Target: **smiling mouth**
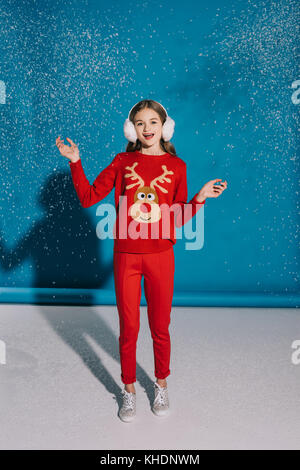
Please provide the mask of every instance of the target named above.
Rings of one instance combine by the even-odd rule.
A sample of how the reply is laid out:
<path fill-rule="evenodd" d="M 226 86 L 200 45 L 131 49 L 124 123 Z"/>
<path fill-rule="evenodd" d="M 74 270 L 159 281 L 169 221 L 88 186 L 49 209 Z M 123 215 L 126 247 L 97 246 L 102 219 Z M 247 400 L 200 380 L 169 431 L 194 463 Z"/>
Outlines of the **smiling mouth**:
<path fill-rule="evenodd" d="M 145 221 L 146 220 L 150 220 L 151 218 L 151 216 L 147 218 L 142 218 L 144 217 L 140 216 L 141 219 Z"/>
<path fill-rule="evenodd" d="M 153 133 L 149 133 L 147 134 L 143 134 L 143 136 L 146 137 L 144 138 L 148 140 L 152 138 L 154 135 Z"/>

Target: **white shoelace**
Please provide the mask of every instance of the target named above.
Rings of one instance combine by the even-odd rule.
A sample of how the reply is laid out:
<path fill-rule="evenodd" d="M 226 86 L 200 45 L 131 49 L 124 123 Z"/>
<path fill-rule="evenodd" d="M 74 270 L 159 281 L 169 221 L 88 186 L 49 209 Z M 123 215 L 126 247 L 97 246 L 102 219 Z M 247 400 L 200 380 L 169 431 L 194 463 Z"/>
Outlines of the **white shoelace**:
<path fill-rule="evenodd" d="M 132 393 L 128 392 L 125 390 L 122 391 L 124 398 L 124 404 L 125 408 L 129 408 L 134 409 L 134 401 L 135 395 Z"/>
<path fill-rule="evenodd" d="M 155 403 L 163 406 L 167 404 L 167 388 L 160 388 L 156 386 L 157 394 L 155 398 Z"/>

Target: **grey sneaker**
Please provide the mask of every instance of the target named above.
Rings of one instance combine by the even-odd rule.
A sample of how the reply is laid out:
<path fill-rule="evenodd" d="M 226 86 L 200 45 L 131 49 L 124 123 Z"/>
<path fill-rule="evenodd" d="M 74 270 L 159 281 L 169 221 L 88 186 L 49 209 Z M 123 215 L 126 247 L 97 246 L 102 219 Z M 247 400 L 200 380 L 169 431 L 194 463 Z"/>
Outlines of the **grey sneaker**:
<path fill-rule="evenodd" d="M 130 422 L 135 418 L 136 414 L 136 393 L 127 392 L 125 388 L 121 391 L 121 392 L 123 396 L 123 403 L 122 407 L 119 412 L 119 416 L 122 421 L 126 422 Z"/>
<path fill-rule="evenodd" d="M 154 383 L 155 393 L 155 397 L 154 402 L 152 407 L 152 411 L 158 416 L 164 416 L 168 414 L 169 414 L 169 404 L 168 391 L 167 387 L 162 387 L 156 382 Z"/>

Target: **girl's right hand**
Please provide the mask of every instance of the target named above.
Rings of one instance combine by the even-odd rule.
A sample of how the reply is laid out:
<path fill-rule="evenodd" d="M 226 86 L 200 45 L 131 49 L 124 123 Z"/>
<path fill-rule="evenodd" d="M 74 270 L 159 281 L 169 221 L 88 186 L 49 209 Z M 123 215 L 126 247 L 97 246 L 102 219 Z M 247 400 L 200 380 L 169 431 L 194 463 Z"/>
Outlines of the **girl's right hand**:
<path fill-rule="evenodd" d="M 74 163 L 80 159 L 78 146 L 69 138 L 66 139 L 70 142 L 71 146 L 65 145 L 59 135 L 59 137 L 56 140 L 56 144 L 61 154 L 62 155 L 69 159 Z"/>

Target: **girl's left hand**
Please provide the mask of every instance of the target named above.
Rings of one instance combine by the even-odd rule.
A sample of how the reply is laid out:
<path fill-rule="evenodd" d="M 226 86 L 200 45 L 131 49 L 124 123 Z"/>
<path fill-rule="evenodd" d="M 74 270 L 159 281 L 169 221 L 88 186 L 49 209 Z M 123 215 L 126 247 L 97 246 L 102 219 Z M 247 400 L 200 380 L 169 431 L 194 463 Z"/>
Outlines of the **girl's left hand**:
<path fill-rule="evenodd" d="M 227 187 L 227 181 L 225 181 L 219 185 L 214 184 L 218 181 L 222 181 L 222 179 L 213 179 L 215 180 L 211 180 L 205 184 L 199 192 L 197 198 L 198 202 L 202 202 L 207 198 L 218 198 Z"/>

